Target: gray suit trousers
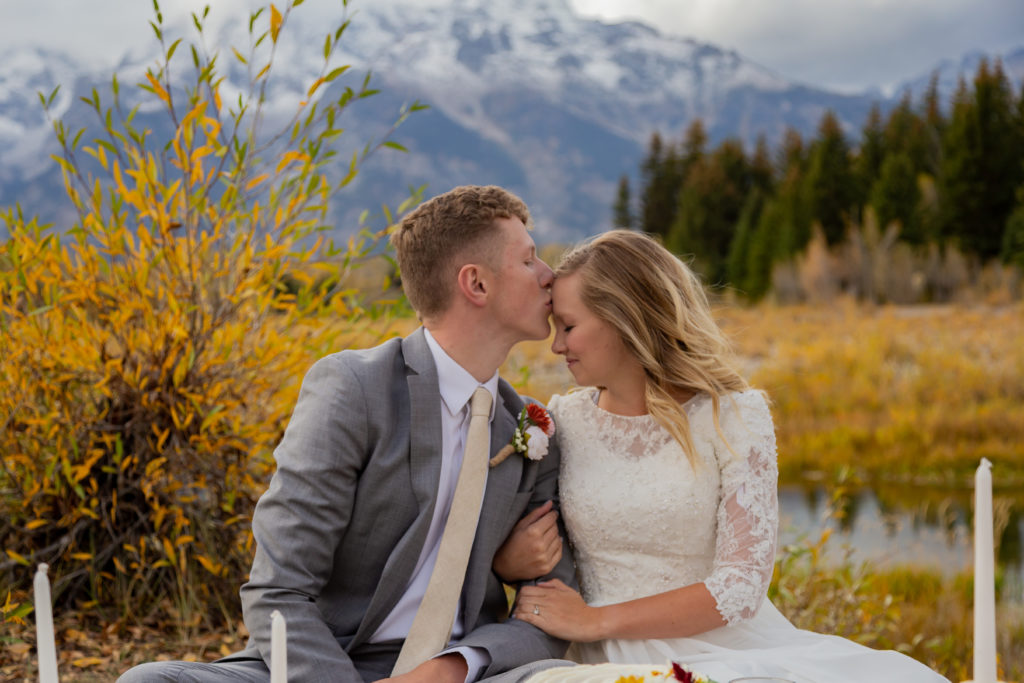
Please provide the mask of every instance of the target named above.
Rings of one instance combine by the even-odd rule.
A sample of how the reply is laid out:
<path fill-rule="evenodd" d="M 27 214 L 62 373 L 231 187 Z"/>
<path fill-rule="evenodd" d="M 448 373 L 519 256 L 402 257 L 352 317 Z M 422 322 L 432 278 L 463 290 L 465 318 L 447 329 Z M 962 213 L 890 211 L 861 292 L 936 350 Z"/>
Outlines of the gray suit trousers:
<path fill-rule="evenodd" d="M 270 676 L 268 668 L 262 660 L 204 663 L 176 661 L 147 663 L 133 668 L 119 678 L 117 683 L 215 683 L 233 681 L 252 683 L 268 683 Z M 369 683 L 389 676 L 398 652 L 382 652 L 355 658 L 353 662 L 365 682 Z M 479 683 L 524 683 L 531 675 L 545 669 L 575 664 L 566 660 L 548 659 L 530 663 L 486 679 L 482 679 Z"/>
<path fill-rule="evenodd" d="M 135 667 L 126 672 L 118 679 L 118 683 L 211 683 L 223 681 L 235 681 L 253 683 L 268 683 L 270 679 L 269 669 L 262 659 L 220 661 L 207 663 L 176 661 L 146 663 Z M 367 644 L 351 654 L 352 661 L 363 681 L 369 682 L 388 677 L 398 656 L 402 642 L 390 642 L 377 644 Z"/>

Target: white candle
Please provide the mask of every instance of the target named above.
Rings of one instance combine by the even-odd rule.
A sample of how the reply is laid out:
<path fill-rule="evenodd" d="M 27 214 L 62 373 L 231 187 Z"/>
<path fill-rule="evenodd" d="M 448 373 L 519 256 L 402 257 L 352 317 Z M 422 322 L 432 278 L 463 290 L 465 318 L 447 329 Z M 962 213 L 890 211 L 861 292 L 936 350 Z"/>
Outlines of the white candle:
<path fill-rule="evenodd" d="M 994 588 L 994 543 L 991 463 L 983 457 L 976 473 L 975 496 L 975 563 L 974 586 L 974 658 L 973 679 L 975 683 L 996 683 L 996 663 L 995 595 Z"/>
<path fill-rule="evenodd" d="M 271 683 L 287 683 L 287 639 L 285 618 L 276 610 L 271 613 Z"/>
<path fill-rule="evenodd" d="M 58 678 L 56 652 L 50 586 L 47 574 L 48 564 L 40 563 L 34 578 L 34 606 L 36 621 L 38 669 L 41 683 L 58 683 Z"/>

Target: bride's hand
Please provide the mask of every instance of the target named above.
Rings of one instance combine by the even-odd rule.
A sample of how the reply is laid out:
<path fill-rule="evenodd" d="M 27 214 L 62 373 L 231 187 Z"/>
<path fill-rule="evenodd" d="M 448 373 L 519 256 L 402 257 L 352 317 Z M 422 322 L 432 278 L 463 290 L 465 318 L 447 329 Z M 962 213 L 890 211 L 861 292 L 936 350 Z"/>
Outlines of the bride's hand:
<path fill-rule="evenodd" d="M 552 501 L 547 501 L 523 517 L 516 525 L 494 557 L 493 568 L 496 574 L 507 583 L 533 579 L 549 574 L 562 557 L 562 541 L 558 532 L 557 520 L 558 514 L 554 509 Z"/>
<path fill-rule="evenodd" d="M 587 605 L 580 594 L 559 580 L 555 579 L 530 586 L 525 586 L 520 589 L 513 613 L 513 617 L 536 626 L 550 635 L 566 640 L 578 642 L 589 642 L 603 638 L 599 608 L 594 608 Z"/>

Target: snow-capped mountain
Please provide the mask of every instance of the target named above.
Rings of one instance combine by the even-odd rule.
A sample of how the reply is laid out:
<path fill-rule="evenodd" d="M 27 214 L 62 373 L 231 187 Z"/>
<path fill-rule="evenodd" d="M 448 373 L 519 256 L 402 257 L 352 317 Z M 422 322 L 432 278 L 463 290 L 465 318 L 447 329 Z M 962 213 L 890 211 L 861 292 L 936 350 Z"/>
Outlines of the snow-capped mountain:
<path fill-rule="evenodd" d="M 395 137 L 410 150 L 407 155 L 387 150 L 372 158 L 342 199 L 337 222 L 343 232 L 362 208 L 398 204 L 409 188 L 426 184 L 428 196 L 462 183 L 498 183 L 520 194 L 530 206 L 538 227 L 537 241 L 567 241 L 608 228 L 616 181 L 623 174 L 635 175 L 652 131 L 677 140 L 694 117 L 702 118 L 712 143 L 733 136 L 752 144 L 760 134 L 775 142 L 789 126 L 811 135 L 826 109 L 834 110 L 854 137 L 878 95 L 843 95 L 795 83 L 730 51 L 634 22 L 606 23 L 577 16 L 565 0 L 522 0 L 516 4 L 469 0 L 375 0 L 359 4 L 342 41 L 342 63 L 352 63 L 354 79 L 369 69 L 382 93 L 346 110 L 344 141 L 380 136 L 402 103 L 418 99 L 432 108 L 412 115 Z M 105 71 L 90 71 L 65 54 L 40 51 L 0 56 L 0 206 L 19 201 L 27 212 L 57 218 L 63 194 L 56 165 L 47 158 L 56 147 L 35 93 L 63 84 L 54 111 L 75 121 L 87 120 L 78 96 L 107 91 L 113 65 Z M 275 70 L 287 83 L 269 94 L 268 111 L 288 111 L 302 96 L 318 60 L 327 18 L 315 17 L 289 29 L 299 40 L 280 44 Z M 117 56 L 121 84 L 137 82 L 149 58 L 138 54 Z M 226 33 L 233 23 L 221 24 L 218 44 L 246 44 Z"/>
<path fill-rule="evenodd" d="M 610 225 L 610 203 L 619 175 L 636 173 L 652 131 L 678 139 L 692 119 L 701 117 L 713 142 L 732 135 L 752 144 L 761 133 L 776 141 L 788 126 L 812 131 L 827 108 L 837 109 L 853 130 L 867 114 L 869 98 L 834 94 L 797 85 L 733 52 L 691 39 L 666 35 L 649 26 L 633 22 L 610 24 L 576 16 L 565 0 L 529 0 L 513 5 L 466 0 L 431 5 L 394 0 L 368 5 L 356 19 L 359 27 L 345 46 L 353 61 L 369 67 L 383 80 L 385 92 L 407 93 L 431 104 L 431 110 L 410 120 L 399 136 L 410 136 L 411 156 L 427 155 L 432 161 L 431 191 L 463 182 L 499 182 L 521 193 L 533 209 L 540 228 L 554 240 L 593 233 Z M 399 185 L 420 184 L 407 178 L 407 159 L 391 158 Z M 363 178 L 363 185 L 379 179 L 372 172 Z"/>

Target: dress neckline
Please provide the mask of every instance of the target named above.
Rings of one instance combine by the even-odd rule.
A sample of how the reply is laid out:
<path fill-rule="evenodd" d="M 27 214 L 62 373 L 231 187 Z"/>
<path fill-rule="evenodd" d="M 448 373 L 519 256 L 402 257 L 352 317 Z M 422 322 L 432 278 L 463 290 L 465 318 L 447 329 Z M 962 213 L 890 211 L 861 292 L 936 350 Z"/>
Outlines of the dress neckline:
<path fill-rule="evenodd" d="M 654 420 L 650 413 L 640 415 L 624 415 L 612 412 L 602 408 L 598 404 L 601 389 L 594 387 L 588 389 L 589 395 L 587 403 L 592 406 L 599 414 L 612 418 L 630 421 Z M 679 404 L 684 410 L 688 411 L 689 407 L 699 397 L 705 395 L 704 392 L 697 391 L 691 397 Z"/>

